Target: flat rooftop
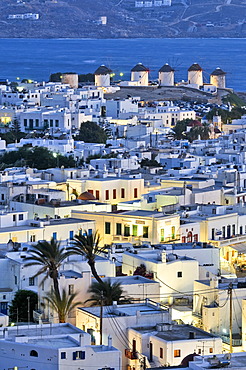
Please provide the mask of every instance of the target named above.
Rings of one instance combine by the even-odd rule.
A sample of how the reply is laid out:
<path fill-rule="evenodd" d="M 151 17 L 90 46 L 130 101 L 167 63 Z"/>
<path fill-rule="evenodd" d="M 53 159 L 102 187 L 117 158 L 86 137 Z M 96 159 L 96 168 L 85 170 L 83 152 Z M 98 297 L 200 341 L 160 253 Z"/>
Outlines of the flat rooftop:
<path fill-rule="evenodd" d="M 235 369 L 236 370 L 241 368 L 244 369 L 246 368 L 246 355 L 243 351 L 238 353 L 233 353 L 231 356 L 229 368 L 231 369 Z M 189 363 L 189 368 L 187 369 L 201 369 L 211 368 L 211 366 L 207 360 L 206 362 L 207 359 L 213 357 L 211 356 L 206 356 L 203 358 L 196 357 L 194 361 Z M 224 355 L 215 355 L 218 359 L 223 361 L 223 359 Z M 219 366 L 214 368 L 219 369 Z M 194 363 L 194 368 L 193 366 Z"/>
<path fill-rule="evenodd" d="M 194 327 L 190 325 L 167 325 L 168 328 L 169 326 L 169 330 L 160 330 L 162 331 L 157 330 L 157 326 L 147 327 L 136 327 L 133 329 L 139 332 L 139 333 L 144 334 L 148 333 L 158 338 L 168 341 L 192 340 L 203 339 L 214 338 L 218 337 L 216 335 L 206 332 L 198 328 Z M 190 333 L 193 332 L 194 334 L 194 339 L 190 339 Z"/>
<path fill-rule="evenodd" d="M 167 307 L 161 305 L 161 306 L 149 304 L 144 304 L 138 303 L 140 304 L 132 304 L 118 305 L 114 307 L 113 305 L 109 306 L 105 306 L 103 312 L 103 317 L 106 318 L 110 318 L 113 316 L 136 316 L 137 312 L 141 312 L 141 315 L 148 314 L 155 314 L 163 312 L 168 311 Z M 100 307 L 79 307 L 78 309 L 96 317 L 100 317 Z"/>
<path fill-rule="evenodd" d="M 142 276 L 137 275 L 135 276 L 127 276 L 111 277 L 110 279 L 111 283 L 120 283 L 123 285 L 142 284 L 146 283 L 147 284 L 155 284 L 159 285 L 159 282 L 151 280 Z M 107 278 L 106 278 L 102 280 L 107 280 Z"/>
<path fill-rule="evenodd" d="M 52 337 L 61 335 L 64 336 L 68 335 L 84 333 L 82 330 L 70 324 L 66 323 L 64 324 L 41 325 L 34 325 L 14 327 L 2 328 L 0 330 L 0 341 L 4 339 L 4 329 L 7 329 L 8 333 L 7 341 L 15 341 L 15 337 L 21 336 L 22 337 L 40 337 L 42 338 L 37 340 L 43 340 L 41 339 L 47 340 Z"/>
<path fill-rule="evenodd" d="M 37 346 L 50 348 L 55 349 L 73 347 L 79 347 L 80 345 L 74 340 L 71 337 L 67 336 L 63 336 L 65 337 L 58 338 L 56 337 L 55 339 L 51 337 L 49 339 L 49 337 L 33 339 L 28 340 L 28 344 L 32 344 Z"/>

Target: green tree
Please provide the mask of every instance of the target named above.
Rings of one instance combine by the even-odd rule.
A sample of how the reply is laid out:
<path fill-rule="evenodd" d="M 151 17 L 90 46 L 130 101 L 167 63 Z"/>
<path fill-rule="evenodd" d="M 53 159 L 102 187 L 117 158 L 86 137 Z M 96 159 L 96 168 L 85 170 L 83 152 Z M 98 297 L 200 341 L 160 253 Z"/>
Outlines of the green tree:
<path fill-rule="evenodd" d="M 83 122 L 80 127 L 79 133 L 75 138 L 76 141 L 80 140 L 85 142 L 100 143 L 106 143 L 107 137 L 107 132 L 102 128 L 94 122 L 86 121 L 88 122 Z"/>
<path fill-rule="evenodd" d="M 125 296 L 120 282 L 116 282 L 112 283 L 110 279 L 107 279 L 107 280 L 99 282 L 93 282 L 88 290 L 89 293 L 91 293 L 91 297 L 84 303 L 89 303 L 93 306 L 97 306 L 101 304 L 101 301 L 104 305 L 109 306 L 107 305 L 112 305 L 115 300 L 119 303 L 130 303 L 130 299 Z"/>
<path fill-rule="evenodd" d="M 79 74 L 79 82 L 83 83 L 87 82 L 91 82 L 94 83 L 95 77 L 93 73 L 89 73 L 87 74 Z"/>
<path fill-rule="evenodd" d="M 77 255 L 81 255 L 85 257 L 90 267 L 92 274 L 97 281 L 101 283 L 102 281 L 97 272 L 95 265 L 95 261 L 96 257 L 107 250 L 107 247 L 104 246 L 102 247 L 99 246 L 100 240 L 100 236 L 97 231 L 90 234 L 86 230 L 83 235 L 81 234 L 75 235 L 73 240 L 73 244 L 71 247 L 72 252 Z"/>
<path fill-rule="evenodd" d="M 62 72 L 55 72 L 57 73 L 52 73 L 49 78 L 49 81 L 52 82 L 61 82 L 61 80 Z"/>
<path fill-rule="evenodd" d="M 67 293 L 65 289 L 62 289 L 62 292 L 58 294 L 54 291 L 53 290 L 44 297 L 44 299 L 54 310 L 58 315 L 59 321 L 59 323 L 65 323 L 70 312 L 74 309 L 80 304 L 82 304 L 83 303 L 79 301 L 75 301 L 76 297 L 77 297 L 78 293 L 68 294 Z"/>
<path fill-rule="evenodd" d="M 33 312 L 37 307 L 38 301 L 38 297 L 37 293 L 34 292 L 29 290 L 18 290 L 15 294 L 14 298 L 9 308 L 10 321 L 16 322 L 17 320 L 17 311 L 18 313 L 18 321 L 21 322 L 28 322 L 28 297 L 30 297 L 30 318 L 32 322 L 33 320 Z"/>
<path fill-rule="evenodd" d="M 36 168 L 40 170 L 55 167 L 59 164 L 59 166 L 70 167 L 74 167 L 76 163 L 72 156 L 67 157 L 59 154 L 55 157 L 51 151 L 46 148 L 42 147 L 33 147 L 25 146 L 20 148 L 16 151 L 6 152 L 1 156 L 2 168 L 13 166 L 23 165 L 24 162 L 28 167 Z"/>
<path fill-rule="evenodd" d="M 173 134 L 174 139 L 177 140 L 181 140 L 186 138 L 186 134 L 188 122 L 189 123 L 193 121 L 190 119 L 184 119 L 186 120 L 177 121 L 177 122 L 174 128 L 172 128 Z"/>
<path fill-rule="evenodd" d="M 54 290 L 57 296 L 61 298 L 60 295 L 58 279 L 58 271 L 60 267 L 66 258 L 72 254 L 70 248 L 65 249 L 65 248 L 61 246 L 61 242 L 56 240 L 53 237 L 50 242 L 46 241 L 40 241 L 29 250 L 29 256 L 25 260 L 26 263 L 25 266 L 32 266 L 37 265 L 41 267 L 36 274 L 36 276 L 43 274 L 45 274 L 45 279 L 50 277 L 53 281 Z"/>

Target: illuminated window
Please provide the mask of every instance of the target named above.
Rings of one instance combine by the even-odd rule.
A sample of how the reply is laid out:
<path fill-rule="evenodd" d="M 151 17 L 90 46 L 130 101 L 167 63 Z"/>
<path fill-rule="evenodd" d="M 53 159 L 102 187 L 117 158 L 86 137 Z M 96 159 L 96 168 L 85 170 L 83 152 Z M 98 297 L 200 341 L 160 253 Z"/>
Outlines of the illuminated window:
<path fill-rule="evenodd" d="M 134 188 L 134 198 L 137 198 L 138 196 L 138 189 L 136 188 Z"/>
<path fill-rule="evenodd" d="M 132 230 L 132 235 L 136 237 L 138 234 L 138 226 L 137 225 L 133 225 Z"/>
<path fill-rule="evenodd" d="M 213 353 L 213 348 L 209 348 L 209 353 Z"/>
<path fill-rule="evenodd" d="M 175 351 L 174 349 L 174 356 L 175 358 L 180 357 L 181 357 L 181 350 L 180 349 L 176 349 Z"/>

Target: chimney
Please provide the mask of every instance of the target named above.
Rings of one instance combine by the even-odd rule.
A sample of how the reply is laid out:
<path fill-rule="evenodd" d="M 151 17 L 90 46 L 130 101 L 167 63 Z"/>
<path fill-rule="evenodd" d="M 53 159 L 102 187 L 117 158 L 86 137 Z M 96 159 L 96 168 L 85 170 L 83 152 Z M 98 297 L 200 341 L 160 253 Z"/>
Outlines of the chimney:
<path fill-rule="evenodd" d="M 112 348 L 112 338 L 109 334 L 108 339 L 108 347 L 111 348 Z"/>
<path fill-rule="evenodd" d="M 79 340 L 81 348 L 84 344 L 84 334 L 81 333 L 79 336 Z"/>

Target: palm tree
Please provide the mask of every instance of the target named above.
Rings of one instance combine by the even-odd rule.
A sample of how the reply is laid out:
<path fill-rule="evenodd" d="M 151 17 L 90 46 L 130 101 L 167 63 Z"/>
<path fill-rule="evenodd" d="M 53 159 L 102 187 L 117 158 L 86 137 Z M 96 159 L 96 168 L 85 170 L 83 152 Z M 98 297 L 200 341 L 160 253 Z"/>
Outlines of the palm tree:
<path fill-rule="evenodd" d="M 68 315 L 77 305 L 82 304 L 82 302 L 78 301 L 74 302 L 75 299 L 78 294 L 79 293 L 67 294 L 66 289 L 62 289 L 62 292 L 58 294 L 53 290 L 44 297 L 44 298 L 57 313 L 59 319 L 59 323 L 65 323 Z"/>
<path fill-rule="evenodd" d="M 66 258 L 72 254 L 71 248 L 66 249 L 63 247 L 61 247 L 61 242 L 56 240 L 53 237 L 50 242 L 46 241 L 40 241 L 27 252 L 31 255 L 25 259 L 26 263 L 25 266 L 29 266 L 40 265 L 41 267 L 35 276 L 42 275 L 40 274 L 46 273 L 45 279 L 49 277 L 54 280 L 53 281 L 54 290 L 58 297 L 60 296 L 59 286 L 58 279 L 58 271 L 61 265 Z"/>
<path fill-rule="evenodd" d="M 92 306 L 96 306 L 102 304 L 108 306 L 108 305 L 112 305 L 115 300 L 119 303 L 130 303 L 130 299 L 124 296 L 124 292 L 121 286 L 121 282 L 117 282 L 111 283 L 111 279 L 107 279 L 106 281 L 97 282 L 93 282 L 88 290 L 89 293 L 91 293 L 91 298 L 87 299 L 85 303 L 86 303 L 90 302 Z"/>
<path fill-rule="evenodd" d="M 84 234 L 75 235 L 73 241 L 73 245 L 71 246 L 71 250 L 73 254 L 81 255 L 85 257 L 90 267 L 92 274 L 97 281 L 98 283 L 102 283 L 102 281 L 97 272 L 95 265 L 95 258 L 102 253 L 103 253 L 108 249 L 105 246 L 101 247 L 99 245 L 100 240 L 100 236 L 97 231 L 91 234 L 86 231 L 85 230 Z"/>

